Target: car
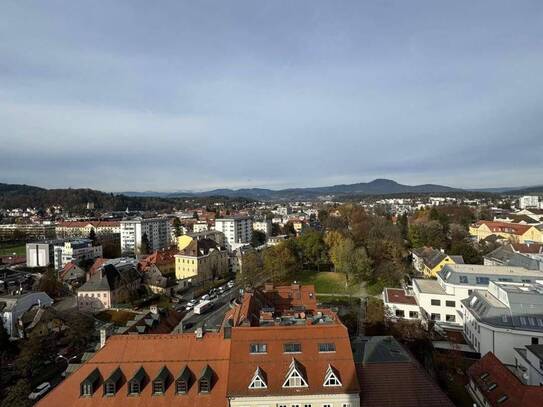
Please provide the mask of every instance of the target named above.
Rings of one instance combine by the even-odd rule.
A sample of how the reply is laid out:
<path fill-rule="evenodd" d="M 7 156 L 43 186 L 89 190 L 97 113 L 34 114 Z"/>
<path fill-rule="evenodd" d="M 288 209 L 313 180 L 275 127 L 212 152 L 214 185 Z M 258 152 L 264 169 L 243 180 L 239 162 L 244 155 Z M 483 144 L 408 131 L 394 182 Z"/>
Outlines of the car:
<path fill-rule="evenodd" d="M 234 280 L 230 280 L 227 284 L 228 287 L 231 288 L 233 287 L 235 283 Z"/>
<path fill-rule="evenodd" d="M 210 296 L 216 293 L 218 291 L 216 290 L 218 289 L 214 288 L 210 290 L 209 293 Z"/>
<path fill-rule="evenodd" d="M 186 311 L 190 311 L 194 308 L 194 304 L 190 304 L 190 303 L 186 305 L 185 308 Z"/>
<path fill-rule="evenodd" d="M 172 297 L 171 300 L 172 303 L 176 303 L 176 304 L 180 302 L 179 298 L 176 297 Z"/>
<path fill-rule="evenodd" d="M 199 302 L 195 299 L 193 299 L 189 301 L 187 305 L 189 305 L 193 306 L 197 304 Z"/>
<path fill-rule="evenodd" d="M 200 301 L 204 301 L 209 300 L 210 296 L 209 294 L 206 294 L 202 296 L 200 300 Z"/>
<path fill-rule="evenodd" d="M 36 400 L 38 399 L 48 392 L 51 388 L 51 384 L 48 382 L 44 382 L 35 388 L 34 391 L 27 397 L 31 400 Z"/>
<path fill-rule="evenodd" d="M 215 295 L 210 296 L 209 301 L 216 301 L 218 299 L 218 295 L 217 294 L 213 294 Z"/>

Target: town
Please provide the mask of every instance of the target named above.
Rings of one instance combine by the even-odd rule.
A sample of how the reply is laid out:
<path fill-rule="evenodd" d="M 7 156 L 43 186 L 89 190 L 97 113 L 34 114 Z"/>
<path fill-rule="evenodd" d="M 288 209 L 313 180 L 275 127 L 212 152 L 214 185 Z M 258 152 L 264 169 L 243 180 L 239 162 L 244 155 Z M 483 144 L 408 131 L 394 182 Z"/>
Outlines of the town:
<path fill-rule="evenodd" d="M 180 400 L 187 405 L 262 405 L 401 406 L 413 399 L 422 405 L 499 406 L 507 399 L 522 405 L 534 405 L 543 398 L 543 251 L 543 197 L 506 194 L 480 196 L 444 195 L 369 197 L 356 202 L 327 200 L 272 202 L 208 197 L 205 204 L 194 198 L 178 200 L 179 209 L 103 211 L 91 200 L 71 210 L 59 204 L 45 208 L 13 208 L 1 210 L 0 298 L 2 366 L 1 377 L 5 400 L 17 400 L 18 405 L 75 405 L 106 396 L 126 402 L 161 395 L 167 404 Z M 402 390 L 391 394 L 386 384 L 392 381 Z"/>

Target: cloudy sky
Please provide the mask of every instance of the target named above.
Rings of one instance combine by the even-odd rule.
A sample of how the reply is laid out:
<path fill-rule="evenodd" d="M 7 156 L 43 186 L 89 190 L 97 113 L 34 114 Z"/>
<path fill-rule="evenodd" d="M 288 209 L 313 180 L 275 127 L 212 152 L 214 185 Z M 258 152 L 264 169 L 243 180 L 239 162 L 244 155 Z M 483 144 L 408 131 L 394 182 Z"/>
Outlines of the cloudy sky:
<path fill-rule="evenodd" d="M 218 187 L 268 187 L 315 186 L 366 181 L 384 177 L 410 184 L 432 182 L 462 187 L 503 186 L 543 184 L 543 0 L 473 1 L 400 0 L 344 1 L 240 0 L 192 1 L 40 1 L 2 0 L 0 10 L 0 182 L 24 183 L 48 187 L 90 187 L 108 191 L 204 189 Z"/>

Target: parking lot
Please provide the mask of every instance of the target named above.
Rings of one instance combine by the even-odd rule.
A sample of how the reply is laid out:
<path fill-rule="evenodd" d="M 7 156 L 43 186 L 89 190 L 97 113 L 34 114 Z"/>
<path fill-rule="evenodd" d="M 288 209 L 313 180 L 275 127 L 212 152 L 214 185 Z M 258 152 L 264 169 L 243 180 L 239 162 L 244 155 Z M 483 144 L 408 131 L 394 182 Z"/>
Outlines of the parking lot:
<path fill-rule="evenodd" d="M 4 293 L 14 291 L 18 289 L 22 286 L 23 288 L 27 287 L 33 283 L 33 278 L 32 274 L 15 270 L 7 269 L 2 269 L 0 272 L 0 292 Z"/>

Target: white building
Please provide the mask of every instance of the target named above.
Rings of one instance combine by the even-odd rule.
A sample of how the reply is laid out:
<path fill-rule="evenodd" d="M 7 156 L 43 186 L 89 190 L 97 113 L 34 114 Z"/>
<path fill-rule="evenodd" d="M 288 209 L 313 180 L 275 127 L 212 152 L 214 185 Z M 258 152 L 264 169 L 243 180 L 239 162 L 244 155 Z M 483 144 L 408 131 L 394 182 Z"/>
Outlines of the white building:
<path fill-rule="evenodd" d="M 141 249 L 143 235 L 146 235 L 149 243 L 149 247 L 150 251 L 158 250 L 169 247 L 171 234 L 170 227 L 170 221 L 166 218 L 139 218 L 131 220 L 125 220 L 121 221 L 121 251 L 123 255 L 138 255 Z"/>
<path fill-rule="evenodd" d="M 464 336 L 482 356 L 491 351 L 502 363 L 511 365 L 515 363 L 515 348 L 522 348 L 528 345 L 534 345 L 543 344 L 543 284 L 537 283 L 523 283 L 497 282 L 490 282 L 487 290 L 476 290 L 466 299 L 462 301 L 464 312 Z"/>
<path fill-rule="evenodd" d="M 53 304 L 53 300 L 44 292 L 34 292 L 16 296 L 0 296 L 0 322 L 2 322 L 9 336 L 13 338 L 21 337 L 20 331 L 18 328 L 19 324 L 19 320 L 23 315 L 25 313 L 33 307 L 46 307 Z"/>
<path fill-rule="evenodd" d="M 532 386 L 543 386 L 543 344 L 539 344 L 537 345 L 528 345 L 523 348 L 514 348 L 514 353 L 516 372 L 518 377 L 524 384 Z"/>
<path fill-rule="evenodd" d="M 539 196 L 522 196 L 519 200 L 519 206 L 521 209 L 532 208 L 539 208 Z"/>
<path fill-rule="evenodd" d="M 197 221 L 197 222 L 193 224 L 193 232 L 196 233 L 208 231 L 209 229 L 208 223 L 205 221 Z"/>
<path fill-rule="evenodd" d="M 271 220 L 265 220 L 253 221 L 252 226 L 253 230 L 257 230 L 262 232 L 266 234 L 266 236 L 271 236 L 272 230 L 272 224 Z"/>
<path fill-rule="evenodd" d="M 27 267 L 31 268 L 38 267 L 47 267 L 50 265 L 54 264 L 55 254 L 55 247 L 64 244 L 65 240 L 59 239 L 57 240 L 47 240 L 34 242 L 26 244 L 26 257 Z"/>
<path fill-rule="evenodd" d="M 237 248 L 250 243 L 252 238 L 252 219 L 249 217 L 235 216 L 237 217 L 221 218 L 215 219 L 215 230 L 222 232 L 225 236 L 227 248 L 231 251 Z"/>
<path fill-rule="evenodd" d="M 404 296 L 392 295 L 389 288 L 385 289 L 383 296 L 384 304 L 393 316 L 400 317 L 402 310 L 405 318 L 413 311 L 413 300 L 419 308 L 419 318 L 425 321 L 435 321 L 439 326 L 460 328 L 464 323 L 463 318 L 464 314 L 461 301 L 467 298 L 476 290 L 487 290 L 490 281 L 502 281 L 522 283 L 530 283 L 539 280 L 543 280 L 543 272 L 534 270 L 528 270 L 522 267 L 451 264 L 444 267 L 437 275 L 437 280 L 425 279 L 413 279 L 413 288 L 404 290 Z"/>
<path fill-rule="evenodd" d="M 57 270 L 61 269 L 70 262 L 75 261 L 75 262 L 102 257 L 102 245 L 93 246 L 91 239 L 79 239 L 78 240 L 68 241 L 61 245 L 54 245 L 54 265 Z"/>

